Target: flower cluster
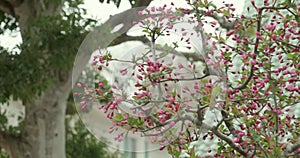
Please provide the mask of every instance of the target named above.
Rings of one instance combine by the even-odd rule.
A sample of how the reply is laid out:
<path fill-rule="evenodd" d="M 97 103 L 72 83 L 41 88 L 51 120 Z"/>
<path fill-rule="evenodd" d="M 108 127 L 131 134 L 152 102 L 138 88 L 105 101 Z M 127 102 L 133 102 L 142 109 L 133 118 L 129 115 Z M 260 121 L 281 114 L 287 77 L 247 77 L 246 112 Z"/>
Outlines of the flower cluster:
<path fill-rule="evenodd" d="M 99 106 L 114 123 L 109 132 L 114 132 L 119 126 L 133 132 L 141 132 L 143 136 L 150 136 L 152 142 L 157 142 L 161 144 L 161 150 L 167 148 L 170 154 L 177 156 L 181 154 L 180 150 L 186 150 L 189 156 L 199 155 L 194 147 L 187 145 L 195 141 L 209 139 L 218 141 L 216 149 L 208 149 L 207 154 L 217 157 L 234 157 L 238 156 L 251 157 L 279 157 L 299 154 L 298 137 L 300 131 L 299 116 L 290 112 L 300 103 L 300 60 L 299 55 L 300 25 L 299 13 L 300 4 L 288 3 L 289 1 L 282 3 L 264 0 L 264 6 L 259 7 L 251 0 L 252 6 L 256 12 L 254 16 L 238 15 L 234 13 L 235 9 L 232 4 L 225 4 L 219 8 L 211 2 L 206 0 L 201 0 L 191 3 L 187 1 L 191 8 L 167 8 L 167 4 L 162 7 L 153 7 L 137 12 L 143 19 L 134 23 L 141 28 L 150 42 L 149 49 L 130 60 L 115 59 L 107 50 L 94 58 L 94 62 L 99 72 L 103 71 L 103 66 L 110 68 L 110 62 L 131 63 L 131 67 L 123 69 L 117 73 L 121 76 L 131 75 L 130 80 L 127 84 L 117 82 L 112 85 L 109 91 L 111 95 L 107 103 Z M 202 39 L 203 54 L 194 56 L 192 52 L 179 54 L 179 48 L 183 47 L 188 50 L 193 51 L 191 43 L 195 34 Z M 158 39 L 164 37 L 172 37 L 172 31 L 182 36 L 170 44 L 158 45 Z M 193 24 L 190 31 L 186 28 L 178 28 L 177 24 L 183 19 L 187 18 L 189 23 Z M 203 28 L 216 28 L 221 26 L 224 30 L 204 35 Z M 96 90 L 98 98 L 103 98 L 104 94 L 98 90 L 106 86 L 100 81 Z M 127 93 L 122 86 L 129 85 L 133 81 L 133 92 Z M 124 132 L 115 137 L 118 141 L 122 140 Z M 81 102 L 83 107 L 89 98 L 83 97 Z M 131 105 L 128 111 L 124 110 L 125 103 Z M 215 116 L 210 116 L 206 113 L 214 111 Z M 214 21 L 206 21 L 211 17 Z M 182 56 L 186 57 L 183 62 Z"/>

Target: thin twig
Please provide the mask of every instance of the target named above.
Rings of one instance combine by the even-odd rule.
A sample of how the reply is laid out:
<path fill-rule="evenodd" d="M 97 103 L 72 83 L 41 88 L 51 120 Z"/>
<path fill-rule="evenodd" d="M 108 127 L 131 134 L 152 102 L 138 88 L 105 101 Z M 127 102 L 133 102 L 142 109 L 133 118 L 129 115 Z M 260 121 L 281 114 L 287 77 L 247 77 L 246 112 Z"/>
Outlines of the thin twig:
<path fill-rule="evenodd" d="M 157 83 L 161 83 L 171 81 L 177 81 L 175 82 L 182 81 L 187 81 L 200 80 L 205 78 L 209 76 L 210 75 L 206 74 L 205 75 L 201 77 L 191 78 L 175 78 L 163 80 L 162 80 Z"/>

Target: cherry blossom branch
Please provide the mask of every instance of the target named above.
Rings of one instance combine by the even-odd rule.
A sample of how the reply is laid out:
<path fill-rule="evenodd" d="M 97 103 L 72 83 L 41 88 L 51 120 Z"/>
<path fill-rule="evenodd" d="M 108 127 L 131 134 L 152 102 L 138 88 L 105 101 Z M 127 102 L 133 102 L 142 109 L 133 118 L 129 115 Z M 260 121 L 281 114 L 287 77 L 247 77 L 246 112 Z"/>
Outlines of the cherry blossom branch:
<path fill-rule="evenodd" d="M 267 6 L 259 8 L 258 9 L 257 22 L 256 32 L 260 32 L 261 31 L 261 27 L 262 15 L 263 11 L 267 9 L 279 10 L 283 9 L 287 9 L 288 7 L 289 6 L 277 7 L 265 7 Z M 250 73 L 245 82 L 240 86 L 236 88 L 232 88 L 234 89 L 238 89 L 241 90 L 246 88 L 248 84 L 251 80 L 254 74 L 254 65 L 252 65 L 250 71 Z M 254 46 L 254 54 L 258 55 L 256 54 L 260 53 L 258 51 L 258 47 L 260 39 L 257 35 L 256 40 Z"/>
<path fill-rule="evenodd" d="M 245 98 L 233 100 L 230 102 L 238 102 L 246 100 L 250 100 L 255 101 L 265 100 L 267 98 L 265 97 L 263 98 Z M 224 101 L 223 100 L 223 102 L 224 102 Z"/>
<path fill-rule="evenodd" d="M 194 113 L 198 113 L 199 110 L 202 110 L 210 106 L 206 105 L 203 105 L 203 106 L 198 107 L 198 109 L 185 109 L 186 112 Z"/>
<path fill-rule="evenodd" d="M 251 80 L 254 74 L 254 65 L 252 65 L 250 69 L 250 71 L 249 75 L 244 83 L 238 87 L 233 87 L 231 88 L 236 89 L 241 90 L 246 88 L 248 84 Z"/>
<path fill-rule="evenodd" d="M 290 8 L 287 4 L 286 6 L 279 7 L 269 6 L 264 6 L 260 8 L 259 9 L 263 11 L 264 10 L 270 9 L 273 10 L 282 10 Z"/>
<path fill-rule="evenodd" d="M 224 16 L 220 16 L 216 13 L 212 13 L 208 14 L 206 11 L 197 9 L 196 7 L 195 9 L 200 12 L 200 14 L 204 15 L 208 15 L 207 16 L 212 18 L 216 20 L 222 28 L 226 29 L 227 31 L 235 29 L 234 28 L 234 23 L 231 22 L 231 23 L 227 21 L 226 20 Z"/>
<path fill-rule="evenodd" d="M 108 60 L 111 61 L 116 61 L 124 63 L 138 64 L 141 65 L 145 65 L 147 64 L 139 63 L 129 60 L 125 60 L 114 58 Z"/>
<path fill-rule="evenodd" d="M 186 115 L 182 117 L 176 117 L 163 123 L 160 123 L 157 119 L 158 123 L 157 121 L 158 126 L 153 127 L 143 131 L 142 130 L 143 136 L 157 136 L 162 134 L 169 130 L 171 128 L 173 128 L 171 126 L 167 128 L 160 132 L 148 134 L 144 133 L 147 132 L 151 130 L 156 129 L 160 127 L 165 126 L 171 123 L 172 122 L 174 122 L 174 125 L 181 121 L 182 121 L 182 123 L 183 125 L 186 120 L 192 121 L 189 115 Z M 151 118 L 152 121 L 152 119 L 156 120 L 156 118 L 151 115 L 148 116 Z"/>
<path fill-rule="evenodd" d="M 257 143 L 259 147 L 263 152 L 266 157 L 266 158 L 270 158 L 269 157 L 267 153 L 259 141 L 256 141 L 256 143 Z M 254 138 L 253 140 L 255 140 Z"/>
<path fill-rule="evenodd" d="M 287 46 L 296 48 L 300 49 L 300 46 L 295 45 L 290 43 L 285 42 L 281 40 L 275 39 L 276 42 L 279 42 Z"/>
<path fill-rule="evenodd" d="M 211 131 L 219 138 L 223 140 L 229 144 L 227 145 L 229 145 L 235 150 L 245 157 L 249 157 L 249 155 L 245 152 L 238 146 L 233 142 L 230 138 L 218 131 L 218 126 L 213 127 L 205 123 L 199 121 L 193 117 L 189 115 L 185 115 L 185 116 L 179 118 L 178 116 L 176 119 L 173 119 L 171 120 L 175 122 L 175 124 L 180 121 L 184 122 L 185 121 L 190 121 L 196 124 L 196 125 L 200 125 L 202 127 Z M 153 134 L 146 134 L 143 136 L 156 136 L 162 134 L 168 130 L 164 130 L 164 131 Z M 217 124 L 220 125 L 221 123 Z M 168 123 L 170 122 L 169 120 Z"/>
<path fill-rule="evenodd" d="M 215 13 L 213 14 L 211 14 L 208 16 L 214 19 L 218 22 L 220 26 L 228 31 L 233 30 L 234 28 L 234 23 L 227 22 L 224 16 L 220 16 Z"/>
<path fill-rule="evenodd" d="M 140 108 L 144 107 L 150 103 L 152 102 L 150 101 L 148 101 L 144 103 L 141 105 L 136 104 L 134 101 L 132 102 L 127 102 L 130 103 L 135 103 L 133 104 L 138 105 L 136 106 L 131 108 L 132 110 L 137 109 L 142 109 Z"/>
<path fill-rule="evenodd" d="M 247 158 L 250 157 L 244 150 L 243 152 L 243 149 L 236 145 L 232 140 L 232 139 L 223 134 L 219 131 L 218 131 L 217 127 L 212 127 L 210 130 L 219 138 L 222 140 L 223 140 L 236 151 L 242 155 L 243 156 Z"/>
<path fill-rule="evenodd" d="M 197 80 L 201 80 L 209 76 L 209 74 L 205 74 L 205 75 L 201 77 L 189 78 L 174 78 L 162 80 L 157 82 L 157 83 L 161 83 L 171 81 L 176 81 L 174 82 L 183 81 L 190 81 Z"/>
<path fill-rule="evenodd" d="M 272 66 L 270 66 L 269 70 L 270 84 L 272 87 L 272 93 L 274 102 L 275 106 L 274 104 L 276 110 L 278 109 L 278 105 L 276 96 L 276 92 L 275 90 L 276 84 L 273 82 L 275 82 L 272 78 L 271 73 L 272 75 L 271 70 Z M 274 112 L 275 118 L 276 119 L 275 122 L 275 129 L 276 133 L 275 140 L 275 147 L 278 147 L 278 135 L 277 135 L 279 131 L 279 117 L 277 112 Z M 271 60 L 270 60 L 270 65 L 272 65 L 271 61 L 272 62 Z"/>
<path fill-rule="evenodd" d="M 228 129 L 233 136 L 236 137 L 235 128 L 234 128 L 232 123 L 229 118 L 227 112 L 223 109 L 222 111 L 221 109 L 221 114 L 223 118 L 225 124 Z"/>
<path fill-rule="evenodd" d="M 199 122 L 190 116 L 188 115 L 184 118 L 195 123 L 197 124 L 195 125 L 200 125 L 206 129 L 210 130 L 214 134 L 219 138 L 222 140 L 223 140 L 228 143 L 228 145 L 232 147 L 235 150 L 245 157 L 247 158 L 250 156 L 244 151 L 243 150 L 243 149 L 236 145 L 232 140 L 232 139 L 223 134 L 219 131 L 218 130 L 218 126 L 215 126 L 213 127 L 207 124 L 202 122 L 202 123 Z M 221 125 L 221 123 L 217 124 L 220 125 Z"/>

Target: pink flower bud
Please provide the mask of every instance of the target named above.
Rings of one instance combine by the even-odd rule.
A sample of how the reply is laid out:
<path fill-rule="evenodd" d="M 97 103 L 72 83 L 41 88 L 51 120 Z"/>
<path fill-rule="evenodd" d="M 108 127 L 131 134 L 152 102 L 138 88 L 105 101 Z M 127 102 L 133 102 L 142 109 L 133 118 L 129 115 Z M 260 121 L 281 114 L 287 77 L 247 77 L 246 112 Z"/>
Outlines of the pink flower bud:
<path fill-rule="evenodd" d="M 143 15 L 143 12 L 142 11 L 138 11 L 138 15 L 141 16 Z"/>
<path fill-rule="evenodd" d="M 123 76 L 127 74 L 127 69 L 124 69 L 120 71 L 121 75 Z"/>
<path fill-rule="evenodd" d="M 234 143 L 238 143 L 239 142 L 239 138 L 235 137 L 233 140 Z"/>
<path fill-rule="evenodd" d="M 170 100 L 171 103 L 174 103 L 175 98 L 173 97 L 171 97 Z"/>
<path fill-rule="evenodd" d="M 137 77 L 139 80 L 143 80 L 143 77 L 141 75 L 137 75 Z"/>
<path fill-rule="evenodd" d="M 276 35 L 274 34 L 272 34 L 271 37 L 271 39 L 276 39 Z"/>
<path fill-rule="evenodd" d="M 180 69 L 184 68 L 183 67 L 183 66 L 180 62 L 178 65 L 179 70 Z"/>
<path fill-rule="evenodd" d="M 162 146 L 158 149 L 161 150 L 165 150 L 163 149 L 167 146 Z"/>
<path fill-rule="evenodd" d="M 82 84 L 81 83 L 77 83 L 77 87 L 80 88 L 82 87 Z"/>
<path fill-rule="evenodd" d="M 266 25 L 265 28 L 269 31 L 273 31 L 276 27 L 276 26 L 272 24 L 270 25 Z"/>

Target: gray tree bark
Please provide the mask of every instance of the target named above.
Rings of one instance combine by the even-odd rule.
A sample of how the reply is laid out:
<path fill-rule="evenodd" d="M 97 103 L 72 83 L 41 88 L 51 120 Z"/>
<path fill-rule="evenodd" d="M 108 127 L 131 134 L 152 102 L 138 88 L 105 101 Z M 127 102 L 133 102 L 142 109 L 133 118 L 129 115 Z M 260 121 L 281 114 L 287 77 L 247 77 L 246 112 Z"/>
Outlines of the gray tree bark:
<path fill-rule="evenodd" d="M 26 107 L 25 117 L 24 128 L 21 135 L 21 142 L 18 146 L 18 155 L 14 158 L 21 158 L 25 157 L 32 158 L 62 158 L 66 157 L 65 154 L 65 116 L 66 104 L 68 96 L 70 92 L 71 82 L 66 82 L 64 83 L 59 83 L 54 87 L 46 92 L 41 96 L 32 104 Z"/>

